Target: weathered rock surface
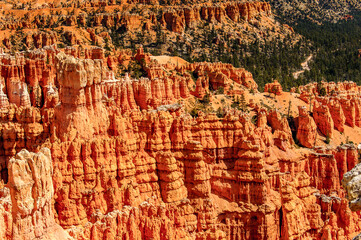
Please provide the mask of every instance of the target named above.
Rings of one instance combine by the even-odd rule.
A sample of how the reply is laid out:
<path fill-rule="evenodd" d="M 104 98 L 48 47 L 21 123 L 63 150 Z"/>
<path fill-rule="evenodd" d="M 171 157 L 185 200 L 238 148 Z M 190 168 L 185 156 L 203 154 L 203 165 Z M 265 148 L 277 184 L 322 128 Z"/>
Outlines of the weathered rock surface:
<path fill-rule="evenodd" d="M 270 125 L 272 127 L 273 133 L 274 142 L 276 146 L 285 151 L 290 148 L 291 148 L 294 143 L 291 130 L 288 122 L 286 118 L 285 117 L 281 117 L 280 113 L 276 110 L 270 110 L 267 116 L 267 121 Z"/>
<path fill-rule="evenodd" d="M 266 2 L 255 1 L 247 2 L 235 2 L 231 1 L 209 6 L 208 1 L 203 1 L 195 4 L 190 2 L 188 4 L 172 3 L 168 3 L 165 8 L 160 7 L 162 11 L 161 15 L 158 19 L 153 15 L 154 13 L 144 16 L 126 11 L 122 12 L 118 11 L 114 12 L 98 12 L 93 15 L 86 12 L 78 11 L 74 11 L 72 16 L 61 15 L 55 11 L 50 14 L 36 15 L 37 14 L 13 18 L 9 21 L 1 24 L 8 29 L 17 29 L 20 27 L 33 29 L 46 27 L 50 28 L 54 28 L 60 25 L 84 27 L 88 24 L 88 27 L 96 27 L 103 26 L 108 28 L 124 26 L 128 30 L 134 30 L 147 25 L 147 24 L 156 25 L 157 21 L 170 30 L 179 33 L 183 32 L 185 27 L 193 27 L 202 21 L 223 23 L 228 21 L 232 21 L 237 23 L 243 21 L 249 21 L 260 15 L 271 16 L 271 6 Z M 31 32 L 26 35 L 27 44 L 34 44 L 36 48 L 52 45 L 56 40 L 56 36 L 54 32 Z M 121 7 L 123 8 L 136 6 L 141 2 L 125 1 Z M 113 3 L 104 1 L 103 7 L 116 5 Z M 76 7 L 80 9 L 83 2 L 79 1 Z M 154 4 L 144 2 L 145 6 Z M 98 7 L 95 5 L 86 7 L 93 8 Z"/>
<path fill-rule="evenodd" d="M 321 82 L 320 84 L 312 83 L 306 85 L 299 88 L 301 92 L 299 98 L 309 104 L 314 105 L 312 110 L 314 119 L 320 132 L 326 136 L 332 137 L 332 129 L 336 129 L 342 133 L 344 132 L 344 126 L 347 125 L 351 127 L 360 126 L 361 124 L 361 103 L 359 99 L 360 93 L 360 88 L 353 82 L 345 82 L 333 83 Z M 321 97 L 321 88 L 323 92 Z"/>
<path fill-rule="evenodd" d="M 350 202 L 349 204 L 352 211 L 360 211 L 361 209 L 360 186 L 361 188 L 361 164 L 358 164 L 350 171 L 344 174 L 342 181 L 343 186 L 345 189 L 347 193 L 347 197 Z"/>
<path fill-rule="evenodd" d="M 311 148 L 315 145 L 317 131 L 317 127 L 314 120 L 309 114 L 306 108 L 307 107 L 299 107 L 298 127 L 297 130 L 297 138 L 300 144 L 306 147 Z"/>
<path fill-rule="evenodd" d="M 292 239 L 308 238 L 319 239 L 350 239 L 360 231 L 360 215 L 350 212 L 340 180 L 359 160 L 355 146 L 345 145 L 335 149 L 314 147 L 318 128 L 327 132 L 334 129 L 321 120 L 333 121 L 332 113 L 315 106 L 313 116 L 302 106 L 298 117 L 289 122 L 279 111 L 258 108 L 249 113 L 232 108 L 225 108 L 224 115 L 199 111 L 198 117 L 192 117 L 183 106 L 205 96 L 222 87 L 224 91 L 224 99 L 236 92 L 257 91 L 257 86 L 249 72 L 221 63 L 196 63 L 179 66 L 172 64 L 158 64 L 140 49 L 134 56 L 125 52 L 106 58 L 100 48 L 82 50 L 68 48 L 65 53 L 53 48 L 46 48 L 18 58 L 3 56 L 0 75 L 4 77 L 0 119 L 0 156 L 1 178 L 6 185 L 0 192 L 0 233 L 11 240 L 14 232 L 21 239 L 34 236 L 46 236 L 59 230 L 57 223 L 75 239 Z M 22 83 L 14 87 L 28 86 L 41 91 L 29 95 L 30 101 L 27 105 L 17 104 L 9 96 L 8 87 L 17 82 Z M 136 79 L 127 75 L 116 77 L 113 71 L 118 64 L 143 64 L 144 77 Z M 295 134 L 302 145 L 314 149 L 297 148 L 293 146 Z M 35 154 L 20 150 L 24 148 L 39 153 Z M 51 157 L 54 169 L 46 163 Z M 32 189 L 32 194 L 22 194 Z M 231 84 L 237 89 L 228 89 Z M 46 146 L 51 150 L 40 150 Z"/>
<path fill-rule="evenodd" d="M 332 138 L 332 134 L 334 127 L 334 123 L 332 118 L 328 107 L 320 104 L 315 103 L 313 109 L 313 117 L 317 126 L 321 133 L 325 135 L 327 137 Z"/>
<path fill-rule="evenodd" d="M 73 239 L 55 222 L 53 210 L 53 198 L 54 192 L 52 179 L 53 169 L 50 149 L 42 148 L 38 154 L 29 152 L 25 149 L 19 152 L 14 158 L 10 159 L 8 166 L 8 171 L 9 177 L 7 186 L 2 186 L 0 204 L 1 213 L 0 215 L 1 229 L 0 233 L 1 239 L 56 239 L 60 240 Z"/>
<path fill-rule="evenodd" d="M 278 81 L 276 80 L 272 83 L 267 83 L 264 88 L 264 92 L 276 94 L 274 95 L 281 95 L 282 93 L 282 87 Z"/>

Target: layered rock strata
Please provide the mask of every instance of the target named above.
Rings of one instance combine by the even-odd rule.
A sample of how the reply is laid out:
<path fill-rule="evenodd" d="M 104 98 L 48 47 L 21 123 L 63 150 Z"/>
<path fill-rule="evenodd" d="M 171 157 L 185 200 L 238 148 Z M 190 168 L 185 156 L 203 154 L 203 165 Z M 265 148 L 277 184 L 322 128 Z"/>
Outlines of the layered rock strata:
<path fill-rule="evenodd" d="M 313 148 L 318 128 L 329 130 L 316 123 L 322 118 L 333 119 L 332 114 L 320 108 L 314 117 L 301 106 L 299 116 L 294 120 L 296 129 L 278 112 L 259 108 L 249 113 L 228 107 L 223 116 L 199 111 L 198 117 L 193 117 L 177 102 L 204 98 L 194 90 L 198 87 L 211 95 L 210 85 L 216 88 L 224 87 L 226 97 L 234 93 L 226 87 L 231 83 L 244 92 L 258 87 L 246 70 L 222 64 L 193 63 L 182 67 L 158 65 L 140 51 L 128 61 L 144 59 L 145 69 L 149 69 L 148 78 L 135 79 L 128 76 L 117 79 L 112 72 L 113 64 L 105 58 L 100 49 L 92 49 L 83 54 L 68 49 L 69 55 L 53 48 L 37 54 L 33 53 L 16 60 L 5 56 L 12 64 L 4 64 L 5 90 L 10 82 L 20 82 L 25 86 L 39 86 L 41 94 L 30 95 L 30 105 L 18 105 L 9 98 L 9 105 L 4 105 L 0 112 L 1 143 L 0 148 L 1 177 L 11 190 L 9 194 L 14 194 L 14 201 L 4 200 L 1 223 L 6 230 L 2 233 L 11 238 L 14 231 L 20 238 L 24 234 L 46 235 L 48 227 L 60 225 L 73 239 L 256 239 L 292 239 L 307 238 L 320 239 L 351 238 L 360 231 L 360 215 L 352 213 L 345 198 L 345 192 L 340 183 L 341 179 L 357 162 L 357 149 L 350 144 L 337 148 Z M 9 69 L 21 69 L 33 58 L 46 64 L 38 70 L 41 77 L 37 84 L 28 77 L 29 72 Z M 16 226 L 19 222 L 14 216 L 25 214 L 21 221 L 28 221 L 34 212 L 40 225 L 27 231 Z M 41 150 L 42 145 L 50 148 L 54 168 L 52 175 L 50 165 L 42 165 L 41 170 L 33 170 L 32 164 L 40 159 L 50 159 L 50 151 Z M 30 185 L 35 190 L 25 199 L 16 197 L 19 189 L 24 192 Z M 14 188 L 16 174 L 20 174 L 27 187 Z M 16 204 L 23 199 L 33 211 L 24 213 Z M 30 170 L 19 173 L 15 166 L 16 158 Z M 293 133 L 301 144 L 311 149 L 293 148 Z M 44 203 L 39 214 L 34 206 L 34 199 Z M 41 153 L 37 155 L 20 150 L 24 148 Z M 44 100 L 37 105 L 37 96 Z M 38 178 L 37 171 L 46 173 Z M 51 184 L 54 188 L 54 197 L 52 193 Z M 12 94 L 4 90 L 4 95 Z M 11 160 L 19 152 L 19 156 Z"/>

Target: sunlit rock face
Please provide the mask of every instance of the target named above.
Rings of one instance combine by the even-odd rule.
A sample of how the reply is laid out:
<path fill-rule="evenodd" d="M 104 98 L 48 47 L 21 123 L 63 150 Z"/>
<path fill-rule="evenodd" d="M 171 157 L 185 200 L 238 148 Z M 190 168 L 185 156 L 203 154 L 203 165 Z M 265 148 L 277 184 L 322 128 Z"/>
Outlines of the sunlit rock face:
<path fill-rule="evenodd" d="M 2 184 L 0 194 L 0 236 L 4 239 L 241 239 L 350 239 L 360 232 L 360 216 L 350 210 L 344 188 L 357 190 L 354 185 L 341 187 L 341 181 L 358 162 L 357 148 L 350 143 L 337 147 L 316 147 L 317 139 L 324 134 L 334 139 L 335 131 L 347 123 L 329 107 L 320 107 L 319 103 L 330 99 L 317 97 L 310 114 L 302 100 L 292 121 L 279 110 L 262 108 L 259 103 L 247 107 L 251 112 L 224 107 L 224 114 L 217 116 L 215 112 L 200 110 L 194 118 L 188 113 L 190 104 L 209 95 L 211 107 L 218 98 L 209 88 L 223 88 L 224 106 L 235 95 L 247 94 L 247 102 L 250 98 L 263 97 L 249 72 L 222 63 L 162 64 L 152 60 L 150 55 L 140 50 L 129 57 L 130 61 L 144 62 L 144 77 L 137 79 L 126 74 L 117 78 L 112 69 L 123 63 L 120 56 L 105 57 L 101 49 L 95 48 L 85 50 L 71 49 L 64 51 L 53 48 L 24 56 L 7 63 L 25 71 L 5 77 L 0 90 L 0 163 Z M 27 87 L 27 103 L 23 105 L 12 101 L 8 90 L 13 82 Z M 350 115 L 339 101 L 345 118 Z M 302 146 L 295 146 L 296 138 Z M 35 67 L 34 61 L 44 67 Z M 355 109 L 355 125 L 358 116 Z"/>
<path fill-rule="evenodd" d="M 53 170 L 51 155 L 51 151 L 47 148 L 43 148 L 37 153 L 29 152 L 25 149 L 21 151 L 14 157 L 9 160 L 8 167 L 8 184 L 1 189 L 0 212 L 0 220 L 1 224 L 0 235 L 2 239 L 47 239 L 68 240 L 72 239 L 67 232 L 56 223 L 53 211 L 53 201 L 54 191 L 52 178 Z"/>

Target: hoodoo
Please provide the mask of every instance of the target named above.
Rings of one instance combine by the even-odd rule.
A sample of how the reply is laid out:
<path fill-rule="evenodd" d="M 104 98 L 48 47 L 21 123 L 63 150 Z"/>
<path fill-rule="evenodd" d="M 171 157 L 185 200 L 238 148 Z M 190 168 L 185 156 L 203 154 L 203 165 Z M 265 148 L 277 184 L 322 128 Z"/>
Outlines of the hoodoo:
<path fill-rule="evenodd" d="M 302 239 L 325 240 L 352 240 L 361 233 L 360 175 L 361 101 L 359 43 L 361 16 L 358 12 L 359 3 L 326 1 L 316 6 L 310 2 L 299 2 L 296 9 L 295 1 L 271 1 L 149 0 L 145 1 L 91 0 L 56 1 L 50 0 L 0 1 L 0 239 L 9 240 L 234 240 L 295 240 Z M 317 17 L 323 12 L 321 5 L 328 8 L 324 21 Z M 293 12 L 285 16 L 286 8 Z"/>

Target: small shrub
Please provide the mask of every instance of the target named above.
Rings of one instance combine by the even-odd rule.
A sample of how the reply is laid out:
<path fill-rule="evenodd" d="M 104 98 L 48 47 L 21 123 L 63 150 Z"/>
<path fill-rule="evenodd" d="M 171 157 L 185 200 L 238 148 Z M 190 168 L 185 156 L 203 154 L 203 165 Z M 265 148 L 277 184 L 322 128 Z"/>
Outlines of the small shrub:
<path fill-rule="evenodd" d="M 328 133 L 326 136 L 325 143 L 328 144 L 330 143 L 330 136 Z"/>
<path fill-rule="evenodd" d="M 222 94 L 224 94 L 224 88 L 223 87 L 219 87 L 216 92 L 217 95 Z"/>
<path fill-rule="evenodd" d="M 203 98 L 203 99 L 199 101 L 205 105 L 208 105 L 210 102 L 210 95 L 207 93 Z"/>
<path fill-rule="evenodd" d="M 251 122 L 255 125 L 256 125 L 258 120 L 258 116 L 256 115 L 254 115 L 251 120 Z"/>
<path fill-rule="evenodd" d="M 199 76 L 198 77 L 198 73 L 193 71 L 194 72 L 188 71 L 190 74 L 195 84 Z"/>
<path fill-rule="evenodd" d="M 190 114 L 193 118 L 197 118 L 198 116 L 198 109 L 194 108 L 190 111 Z"/>
<path fill-rule="evenodd" d="M 326 89 L 323 87 L 322 87 L 319 92 L 320 96 L 325 96 L 326 94 Z"/>
<path fill-rule="evenodd" d="M 217 110 L 216 114 L 218 118 L 223 118 L 225 114 L 223 109 L 222 109 L 220 106 Z"/>

